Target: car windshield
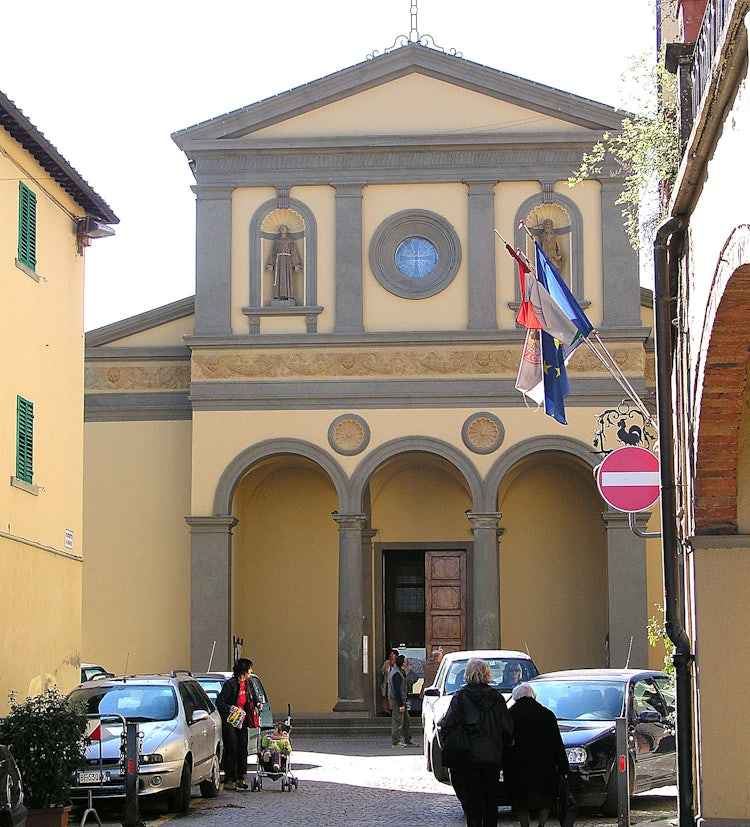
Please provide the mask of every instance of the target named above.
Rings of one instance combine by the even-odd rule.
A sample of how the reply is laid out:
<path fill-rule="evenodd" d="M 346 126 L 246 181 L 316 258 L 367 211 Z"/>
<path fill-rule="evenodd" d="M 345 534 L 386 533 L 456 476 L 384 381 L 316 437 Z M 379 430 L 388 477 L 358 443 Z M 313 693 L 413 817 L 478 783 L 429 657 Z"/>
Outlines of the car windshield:
<path fill-rule="evenodd" d="M 490 667 L 492 675 L 491 683 L 497 688 L 510 691 L 514 685 L 530 679 L 539 674 L 533 662 L 524 658 L 484 658 Z M 444 685 L 446 694 L 452 694 L 465 684 L 465 671 L 469 659 L 452 661 L 447 668 Z"/>
<path fill-rule="evenodd" d="M 224 682 L 224 680 L 220 678 L 209 678 L 199 677 L 197 679 L 204 689 L 211 700 L 215 702 L 222 687 Z"/>
<path fill-rule="evenodd" d="M 151 721 L 166 721 L 174 719 L 177 715 L 177 700 L 173 687 L 162 685 L 142 685 L 130 683 L 124 683 L 107 686 L 99 686 L 76 689 L 70 695 L 70 699 L 85 702 L 87 714 L 117 714 L 127 719 L 146 722 Z"/>
<path fill-rule="evenodd" d="M 608 681 L 543 680 L 534 682 L 533 686 L 537 694 L 537 701 L 554 712 L 558 720 L 611 720 L 623 714 L 624 698 L 624 683 Z"/>

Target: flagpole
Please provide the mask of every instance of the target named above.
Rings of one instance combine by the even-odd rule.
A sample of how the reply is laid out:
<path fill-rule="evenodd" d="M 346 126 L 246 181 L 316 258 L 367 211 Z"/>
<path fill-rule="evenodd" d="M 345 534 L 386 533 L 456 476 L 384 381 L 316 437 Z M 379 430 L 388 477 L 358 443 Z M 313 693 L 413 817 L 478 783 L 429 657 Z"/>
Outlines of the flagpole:
<path fill-rule="evenodd" d="M 638 395 L 604 343 L 600 338 L 598 330 L 594 328 L 592 332 L 609 360 L 609 364 L 586 335 L 583 338 L 586 344 L 603 366 L 632 400 L 651 424 L 656 427 L 654 418 Z M 524 220 L 520 220 L 518 227 L 523 229 L 531 240 L 536 244 L 536 240 Z M 534 270 L 527 258 L 524 257 L 534 273 Z"/>

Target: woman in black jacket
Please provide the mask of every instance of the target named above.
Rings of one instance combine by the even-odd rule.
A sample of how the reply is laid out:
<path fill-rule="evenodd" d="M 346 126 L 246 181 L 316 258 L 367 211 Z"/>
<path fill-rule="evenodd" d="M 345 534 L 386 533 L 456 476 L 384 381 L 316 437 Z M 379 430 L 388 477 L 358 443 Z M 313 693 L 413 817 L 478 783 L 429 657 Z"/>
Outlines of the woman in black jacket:
<path fill-rule="evenodd" d="M 248 790 L 246 779 L 248 754 L 248 727 L 253 725 L 254 714 L 260 707 L 252 682 L 249 678 L 252 671 L 252 661 L 246 658 L 239 658 L 233 668 L 233 677 L 226 681 L 222 687 L 217 698 L 216 705 L 222 720 L 222 730 L 224 750 L 225 789 Z"/>
<path fill-rule="evenodd" d="M 560 778 L 568 774 L 569 765 L 556 718 L 553 712 L 537 702 L 535 689 L 525 682 L 514 689 L 512 695 L 515 702 L 509 711 L 513 720 L 514 742 L 512 748 L 507 751 L 504 772 L 506 791 L 512 807 L 515 811 L 522 827 L 529 827 L 530 811 L 538 811 L 538 827 L 544 827 L 550 811 L 558 795 Z"/>
<path fill-rule="evenodd" d="M 447 711 L 440 724 L 441 733 L 445 736 L 458 725 L 466 726 L 470 745 L 470 757 L 464 765 L 451 769 L 451 778 L 462 803 L 468 827 L 497 827 L 499 796 L 499 775 L 503 759 L 504 750 L 512 741 L 512 722 L 504 699 L 501 693 L 489 685 L 491 678 L 490 668 L 486 661 L 472 657 L 467 663 L 465 675 L 466 683 L 453 697 Z"/>

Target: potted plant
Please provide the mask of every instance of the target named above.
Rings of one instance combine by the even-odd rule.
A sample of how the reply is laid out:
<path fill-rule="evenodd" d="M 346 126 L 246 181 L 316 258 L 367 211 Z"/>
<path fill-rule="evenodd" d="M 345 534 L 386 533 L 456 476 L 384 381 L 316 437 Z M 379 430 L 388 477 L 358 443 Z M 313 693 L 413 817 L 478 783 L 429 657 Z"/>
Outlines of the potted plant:
<path fill-rule="evenodd" d="M 70 701 L 56 687 L 45 690 L 42 694 L 27 698 L 22 702 L 11 701 L 10 713 L 0 721 L 0 742 L 8 746 L 15 758 L 22 775 L 25 801 L 29 809 L 26 827 L 36 827 L 40 822 L 66 826 L 70 803 L 70 790 L 76 770 L 80 767 L 88 740 L 86 733 L 87 718 L 84 710 Z"/>

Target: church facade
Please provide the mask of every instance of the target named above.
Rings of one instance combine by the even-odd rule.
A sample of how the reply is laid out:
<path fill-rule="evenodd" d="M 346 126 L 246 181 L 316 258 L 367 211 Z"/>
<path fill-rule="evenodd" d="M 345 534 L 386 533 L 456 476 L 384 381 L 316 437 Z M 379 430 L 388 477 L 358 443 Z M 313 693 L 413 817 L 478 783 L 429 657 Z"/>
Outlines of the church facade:
<path fill-rule="evenodd" d="M 607 508 L 592 473 L 603 457 L 591 443 L 602 411 L 622 411 L 623 391 L 586 346 L 578 347 L 568 367 L 567 426 L 547 417 L 514 388 L 526 332 L 514 323 L 521 297 L 516 265 L 495 232 L 530 255 L 534 235 L 550 254 L 632 387 L 646 400 L 653 396 L 651 310 L 642 306 L 637 255 L 628 244 L 617 199 L 623 184 L 613 168 L 571 190 L 566 181 L 602 133 L 619 129 L 622 116 L 615 109 L 412 43 L 384 55 L 173 134 L 196 176 L 196 295 L 86 334 L 84 650 L 114 671 L 229 669 L 236 651 L 250 657 L 277 704 L 291 703 L 297 712 L 377 712 L 380 667 L 389 648 L 510 648 L 528 650 L 541 670 L 612 665 L 658 666 L 662 656 L 648 647 L 646 628 L 663 591 L 659 544 L 630 530 L 627 515 Z M 654 531 L 645 511 L 635 522 Z M 108 615 L 120 620 L 107 626 L 93 620 Z M 149 628 L 148 642 L 133 630 Z"/>

